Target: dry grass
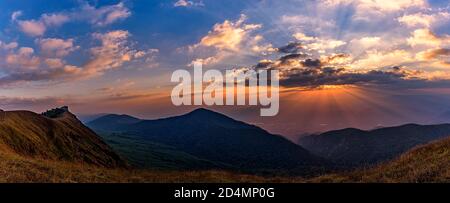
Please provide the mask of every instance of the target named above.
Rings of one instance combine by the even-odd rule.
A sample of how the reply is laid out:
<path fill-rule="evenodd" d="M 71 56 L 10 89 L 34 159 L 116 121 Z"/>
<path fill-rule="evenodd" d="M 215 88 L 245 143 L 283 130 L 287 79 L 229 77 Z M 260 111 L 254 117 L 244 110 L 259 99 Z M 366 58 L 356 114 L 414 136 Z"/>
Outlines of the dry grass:
<path fill-rule="evenodd" d="M 230 172 L 216 171 L 177 172 L 177 171 L 170 172 L 141 170 L 117 169 L 111 169 L 103 168 L 91 165 L 84 165 L 67 162 L 42 160 L 21 157 L 19 156 L 0 153 L 0 182 L 7 183 L 101 183 L 253 183 L 302 182 L 302 178 L 266 178 L 250 175 L 238 174 Z"/>
<path fill-rule="evenodd" d="M 371 169 L 363 169 L 344 174 L 334 174 L 324 176 L 310 180 L 312 182 L 349 182 L 372 183 L 450 183 L 450 139 L 445 139 L 447 140 L 438 141 L 434 143 L 416 148 L 401 156 L 397 159 L 388 163 L 376 167 Z"/>
<path fill-rule="evenodd" d="M 61 118 L 54 119 L 50 119 L 32 112 L 26 111 L 10 111 L 8 112 L 2 112 L 3 116 L 0 122 L 0 150 L 14 152 L 23 156 L 31 157 L 54 160 L 60 160 L 89 163 L 94 165 L 110 167 L 125 166 L 125 162 L 105 143 L 92 131 L 86 127 L 71 114 L 66 112 Z"/>

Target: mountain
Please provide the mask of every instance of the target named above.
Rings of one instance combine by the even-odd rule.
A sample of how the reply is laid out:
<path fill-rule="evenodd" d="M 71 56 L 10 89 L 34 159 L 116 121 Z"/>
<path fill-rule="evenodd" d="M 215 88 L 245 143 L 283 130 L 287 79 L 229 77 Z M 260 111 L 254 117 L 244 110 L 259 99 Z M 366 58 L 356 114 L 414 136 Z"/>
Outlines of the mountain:
<path fill-rule="evenodd" d="M 328 175 L 312 179 L 311 182 L 353 182 L 376 183 L 424 183 L 429 182 L 438 183 L 436 182 L 448 183 L 450 179 L 450 138 L 436 141 L 429 144 L 416 147 L 391 161 L 372 168 L 357 171 L 346 174 Z"/>
<path fill-rule="evenodd" d="M 345 165 L 354 166 L 359 166 L 367 164 L 372 164 L 392 159 L 409 150 L 416 146 L 428 143 L 435 140 L 450 136 L 450 124 L 436 125 L 423 125 L 410 124 L 401 126 L 377 129 L 369 131 L 365 131 L 357 129 L 346 129 L 328 132 L 318 135 L 313 135 L 301 138 L 298 143 L 315 154 Z"/>
<path fill-rule="evenodd" d="M 162 144 L 153 142 L 137 136 L 133 136 L 126 133 L 110 133 L 102 131 L 98 134 L 118 153 L 124 157 L 126 157 L 128 162 L 134 167 L 141 169 L 168 170 L 177 171 L 209 170 L 218 168 L 222 169 L 231 168 L 225 165 L 222 165 L 203 159 L 194 156 L 176 149 L 176 148 Z"/>
<path fill-rule="evenodd" d="M 98 114 L 76 114 L 76 117 L 83 123 L 87 123 L 92 121 L 103 116 L 109 115 L 105 113 L 100 113 Z"/>
<path fill-rule="evenodd" d="M 0 153 L 4 155 L 14 155 L 31 158 L 49 160 L 74 162 L 75 163 L 83 163 L 105 167 L 121 167 L 126 166 L 125 161 L 118 155 L 91 130 L 82 124 L 73 114 L 69 112 L 67 107 L 63 107 L 46 112 L 40 115 L 29 111 L 0 111 Z"/>
<path fill-rule="evenodd" d="M 124 116 L 110 115 L 96 120 L 87 124 L 91 128 L 100 133 L 109 132 L 118 132 L 129 135 L 139 137 L 148 141 L 161 144 L 172 147 L 177 150 L 187 153 L 198 158 L 206 160 L 222 165 L 227 165 L 238 170 L 249 172 L 270 172 L 306 173 L 316 172 L 323 168 L 326 164 L 324 160 L 313 155 L 301 147 L 280 136 L 271 134 L 261 128 L 238 121 L 221 114 L 205 109 L 199 109 L 184 115 L 169 118 L 154 120 L 141 120 L 137 122 L 133 118 L 131 122 L 122 122 L 124 118 L 129 118 L 129 116 Z M 117 118 L 118 120 L 110 119 Z"/>
<path fill-rule="evenodd" d="M 130 124 L 134 124 L 139 122 L 143 120 L 127 115 L 108 114 L 87 123 L 88 126 L 95 126 L 96 129 L 106 129 L 109 131 L 120 131 L 122 127 L 127 126 Z"/>

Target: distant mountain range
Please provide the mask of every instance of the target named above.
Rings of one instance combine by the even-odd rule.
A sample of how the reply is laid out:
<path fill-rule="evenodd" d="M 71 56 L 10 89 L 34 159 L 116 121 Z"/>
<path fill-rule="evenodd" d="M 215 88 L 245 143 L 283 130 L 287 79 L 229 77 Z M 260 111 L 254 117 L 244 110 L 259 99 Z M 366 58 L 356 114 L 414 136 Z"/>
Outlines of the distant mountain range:
<path fill-rule="evenodd" d="M 42 115 L 27 111 L 0 111 L 0 154 L 10 156 L 17 156 L 60 161 L 66 161 L 82 163 L 106 167 L 123 167 L 127 165 L 125 161 L 117 154 L 91 130 L 82 124 L 74 115 L 69 112 L 67 108 L 62 108 L 53 110 L 43 113 Z"/>
<path fill-rule="evenodd" d="M 295 173 L 299 174 L 304 173 L 320 172 L 329 164 L 323 159 L 313 155 L 298 145 L 291 142 L 281 136 L 271 134 L 261 128 L 238 121 L 221 114 L 205 109 L 199 109 L 181 116 L 155 120 L 142 120 L 126 115 L 107 115 L 86 124 L 91 128 L 109 140 L 113 139 L 111 135 L 117 134 L 128 137 L 133 136 L 145 141 L 164 145 L 170 147 L 174 150 L 187 154 L 200 160 L 206 160 L 218 166 L 241 171 L 265 173 L 278 172 Z M 130 154 L 131 149 L 121 148 L 116 144 L 118 151 L 122 150 L 122 154 Z"/>
<path fill-rule="evenodd" d="M 301 138 L 300 137 L 299 144 L 313 153 L 317 155 L 333 161 L 339 164 L 355 166 L 369 165 L 392 159 L 409 150 L 419 145 L 426 144 L 433 141 L 450 136 L 450 124 L 436 125 L 423 125 L 409 124 L 401 126 L 377 129 L 370 131 L 365 131 L 357 129 L 346 129 L 328 132 L 318 135 L 313 135 Z"/>

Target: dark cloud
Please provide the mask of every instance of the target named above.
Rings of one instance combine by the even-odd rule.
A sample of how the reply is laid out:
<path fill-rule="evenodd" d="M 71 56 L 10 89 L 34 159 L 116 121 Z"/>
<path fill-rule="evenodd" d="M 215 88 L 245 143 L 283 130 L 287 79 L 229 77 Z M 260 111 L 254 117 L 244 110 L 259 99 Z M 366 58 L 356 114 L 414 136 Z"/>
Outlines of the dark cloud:
<path fill-rule="evenodd" d="M 388 70 L 384 71 L 378 70 L 374 70 L 366 72 L 348 72 L 343 68 L 326 67 L 324 68 L 317 68 L 313 69 L 309 68 L 286 71 L 282 72 L 284 78 L 279 82 L 284 86 L 314 87 L 325 85 L 342 85 L 365 84 L 392 84 L 404 81 L 407 76 L 406 73 L 393 70 Z"/>
<path fill-rule="evenodd" d="M 276 60 L 263 60 L 252 68 L 257 69 L 278 70 L 280 73 L 280 85 L 292 87 L 309 87 L 313 88 L 325 85 L 362 85 L 366 84 L 387 85 L 403 85 L 413 87 L 413 86 L 428 85 L 432 83 L 448 84 L 448 82 L 440 81 L 429 81 L 418 76 L 422 72 L 408 70 L 403 67 L 397 66 L 375 70 L 366 71 L 358 70 L 350 70 L 333 65 L 349 58 L 348 54 L 336 54 L 318 59 L 308 58 L 308 54 L 298 53 L 291 53 L 282 56 Z M 293 47 L 293 45 L 289 45 L 285 47 Z M 440 54 L 445 53 L 441 51 Z"/>
<path fill-rule="evenodd" d="M 306 54 L 301 53 L 297 53 L 295 54 L 290 54 L 280 57 L 279 61 L 283 64 L 286 64 L 287 63 L 291 60 L 298 60 L 308 57 L 308 55 Z"/>
<path fill-rule="evenodd" d="M 318 68 L 322 67 L 322 62 L 318 59 L 306 59 L 306 60 L 301 62 L 301 63 L 304 67 L 313 68 Z"/>
<path fill-rule="evenodd" d="M 278 48 L 279 53 L 290 54 L 298 53 L 300 50 L 304 49 L 303 45 L 299 42 L 291 42 L 285 46 Z"/>
<path fill-rule="evenodd" d="M 5 76 L 1 77 L 0 78 L 0 86 L 5 86 L 12 85 L 23 82 L 55 82 L 59 81 L 58 82 L 76 79 L 75 77 L 72 77 L 77 74 L 77 70 L 78 69 L 75 68 L 71 69 L 59 69 L 27 72 L 11 73 Z"/>
<path fill-rule="evenodd" d="M 254 67 L 255 70 L 265 69 L 269 69 L 273 64 L 273 62 L 271 61 L 261 61 L 256 65 Z"/>

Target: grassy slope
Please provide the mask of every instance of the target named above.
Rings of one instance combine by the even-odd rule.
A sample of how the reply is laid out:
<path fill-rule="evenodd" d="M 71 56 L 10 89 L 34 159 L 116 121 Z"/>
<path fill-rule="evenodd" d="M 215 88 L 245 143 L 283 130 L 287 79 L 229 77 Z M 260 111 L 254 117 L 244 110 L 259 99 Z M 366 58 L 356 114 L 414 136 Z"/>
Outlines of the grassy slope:
<path fill-rule="evenodd" d="M 113 169 L 109 169 L 96 166 L 79 164 L 70 162 L 58 161 L 53 161 L 24 157 L 0 152 L 0 183 L 10 182 L 17 183 L 25 183 L 29 182 L 34 183 L 143 183 L 147 182 L 152 183 L 209 183 L 214 182 L 227 183 L 250 182 L 254 183 L 279 182 L 298 182 L 302 181 L 301 179 L 289 178 L 264 178 L 256 176 L 239 174 L 221 171 L 174 172 L 155 171 L 147 170 Z"/>
<path fill-rule="evenodd" d="M 92 131 L 77 120 L 75 116 L 69 113 L 64 113 L 60 118 L 51 119 L 32 112 L 24 111 L 12 111 L 10 112 L 0 112 L 0 151 L 11 154 L 17 154 L 26 157 L 42 158 L 43 159 L 71 161 L 88 163 L 100 166 L 106 166 L 110 167 L 125 166 L 125 162 L 107 145 Z"/>
<path fill-rule="evenodd" d="M 361 170 L 342 175 L 329 175 L 310 180 L 313 182 L 348 182 L 391 183 L 401 183 L 446 182 L 446 183 L 450 182 L 450 139 L 445 139 L 425 146 L 417 147 L 393 161 L 383 164 L 371 169 Z"/>

